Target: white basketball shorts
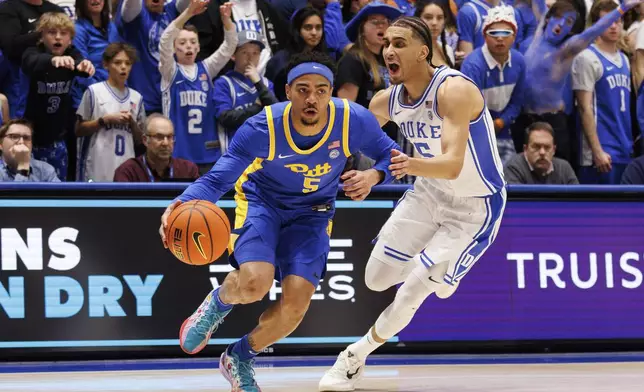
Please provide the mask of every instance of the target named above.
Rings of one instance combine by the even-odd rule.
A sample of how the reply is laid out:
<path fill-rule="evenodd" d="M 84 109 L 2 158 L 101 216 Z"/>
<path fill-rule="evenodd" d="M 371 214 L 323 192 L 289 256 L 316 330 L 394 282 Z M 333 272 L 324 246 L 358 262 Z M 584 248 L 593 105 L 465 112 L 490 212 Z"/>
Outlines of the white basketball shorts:
<path fill-rule="evenodd" d="M 389 264 L 396 265 L 403 263 L 412 263 L 414 256 L 420 254 L 420 261 L 428 268 L 433 265 L 446 262 L 448 266 L 443 282 L 454 287 L 494 241 L 498 232 L 506 202 L 506 189 L 486 197 L 456 197 L 421 183 L 423 179 L 417 179 L 414 189 L 406 192 L 399 201 L 390 217 L 381 229 L 371 256 Z"/>

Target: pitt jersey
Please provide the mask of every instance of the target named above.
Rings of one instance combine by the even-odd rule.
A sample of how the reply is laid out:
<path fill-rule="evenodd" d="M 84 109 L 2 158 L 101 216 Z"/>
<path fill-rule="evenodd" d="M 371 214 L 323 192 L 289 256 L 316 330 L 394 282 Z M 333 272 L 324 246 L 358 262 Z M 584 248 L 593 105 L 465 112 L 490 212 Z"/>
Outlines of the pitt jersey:
<path fill-rule="evenodd" d="M 298 134 L 291 119 L 291 103 L 285 102 L 272 105 L 248 120 L 240 127 L 232 141 L 229 149 L 208 173 L 189 186 L 179 199 L 185 201 L 196 199 L 207 200 L 215 202 L 236 183 L 235 187 L 237 203 L 259 203 L 286 210 L 305 209 L 333 203 L 336 199 L 340 177 L 349 156 L 357 150 L 376 160 L 375 168 L 385 174 L 384 183 L 392 179 L 388 169 L 391 149 L 400 148 L 381 129 L 376 119 L 367 109 L 343 99 L 332 98 L 327 108 L 329 115 L 326 127 L 317 135 L 308 137 Z"/>

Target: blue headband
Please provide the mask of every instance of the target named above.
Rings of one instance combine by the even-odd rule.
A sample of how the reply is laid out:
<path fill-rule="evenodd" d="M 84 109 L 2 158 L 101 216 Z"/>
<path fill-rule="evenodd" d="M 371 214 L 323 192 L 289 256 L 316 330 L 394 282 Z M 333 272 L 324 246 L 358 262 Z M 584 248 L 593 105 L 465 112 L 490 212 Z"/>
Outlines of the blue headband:
<path fill-rule="evenodd" d="M 319 63 L 313 62 L 309 62 L 300 64 L 295 67 L 288 73 L 287 78 L 287 84 L 291 84 L 293 80 L 298 78 L 303 75 L 310 74 L 317 74 L 322 76 L 329 80 L 332 87 L 334 80 L 332 71 L 326 66 Z"/>

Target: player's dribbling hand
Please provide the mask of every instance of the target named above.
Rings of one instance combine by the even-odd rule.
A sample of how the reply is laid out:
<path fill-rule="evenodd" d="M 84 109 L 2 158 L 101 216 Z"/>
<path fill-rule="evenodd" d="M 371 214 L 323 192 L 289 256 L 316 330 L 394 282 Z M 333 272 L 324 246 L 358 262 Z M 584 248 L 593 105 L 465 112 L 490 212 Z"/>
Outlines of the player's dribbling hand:
<path fill-rule="evenodd" d="M 160 234 L 163 245 L 167 250 L 168 247 L 166 233 L 168 225 L 168 218 L 174 209 L 182 203 L 180 200 L 176 200 L 167 207 L 161 218 L 161 224 L 159 230 L 159 234 Z"/>
<path fill-rule="evenodd" d="M 391 151 L 391 164 L 388 169 L 391 171 L 391 175 L 397 179 L 399 179 L 410 173 L 409 172 L 409 156 L 397 150 L 393 149 Z"/>
<path fill-rule="evenodd" d="M 368 171 L 349 170 L 340 177 L 343 182 L 343 188 L 345 195 L 355 201 L 362 201 L 368 196 L 372 188 L 375 184 L 370 179 Z"/>

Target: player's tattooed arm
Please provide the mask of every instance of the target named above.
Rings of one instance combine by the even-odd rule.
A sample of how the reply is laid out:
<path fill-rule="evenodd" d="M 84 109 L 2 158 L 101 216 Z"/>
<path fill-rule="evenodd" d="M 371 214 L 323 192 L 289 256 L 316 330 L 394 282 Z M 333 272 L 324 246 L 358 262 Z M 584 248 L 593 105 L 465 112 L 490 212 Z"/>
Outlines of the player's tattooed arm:
<path fill-rule="evenodd" d="M 389 100 L 392 89 L 392 87 L 382 90 L 378 91 L 374 96 L 371 101 L 369 105 L 369 111 L 373 113 L 376 117 L 381 127 L 390 121 L 389 108 Z"/>

